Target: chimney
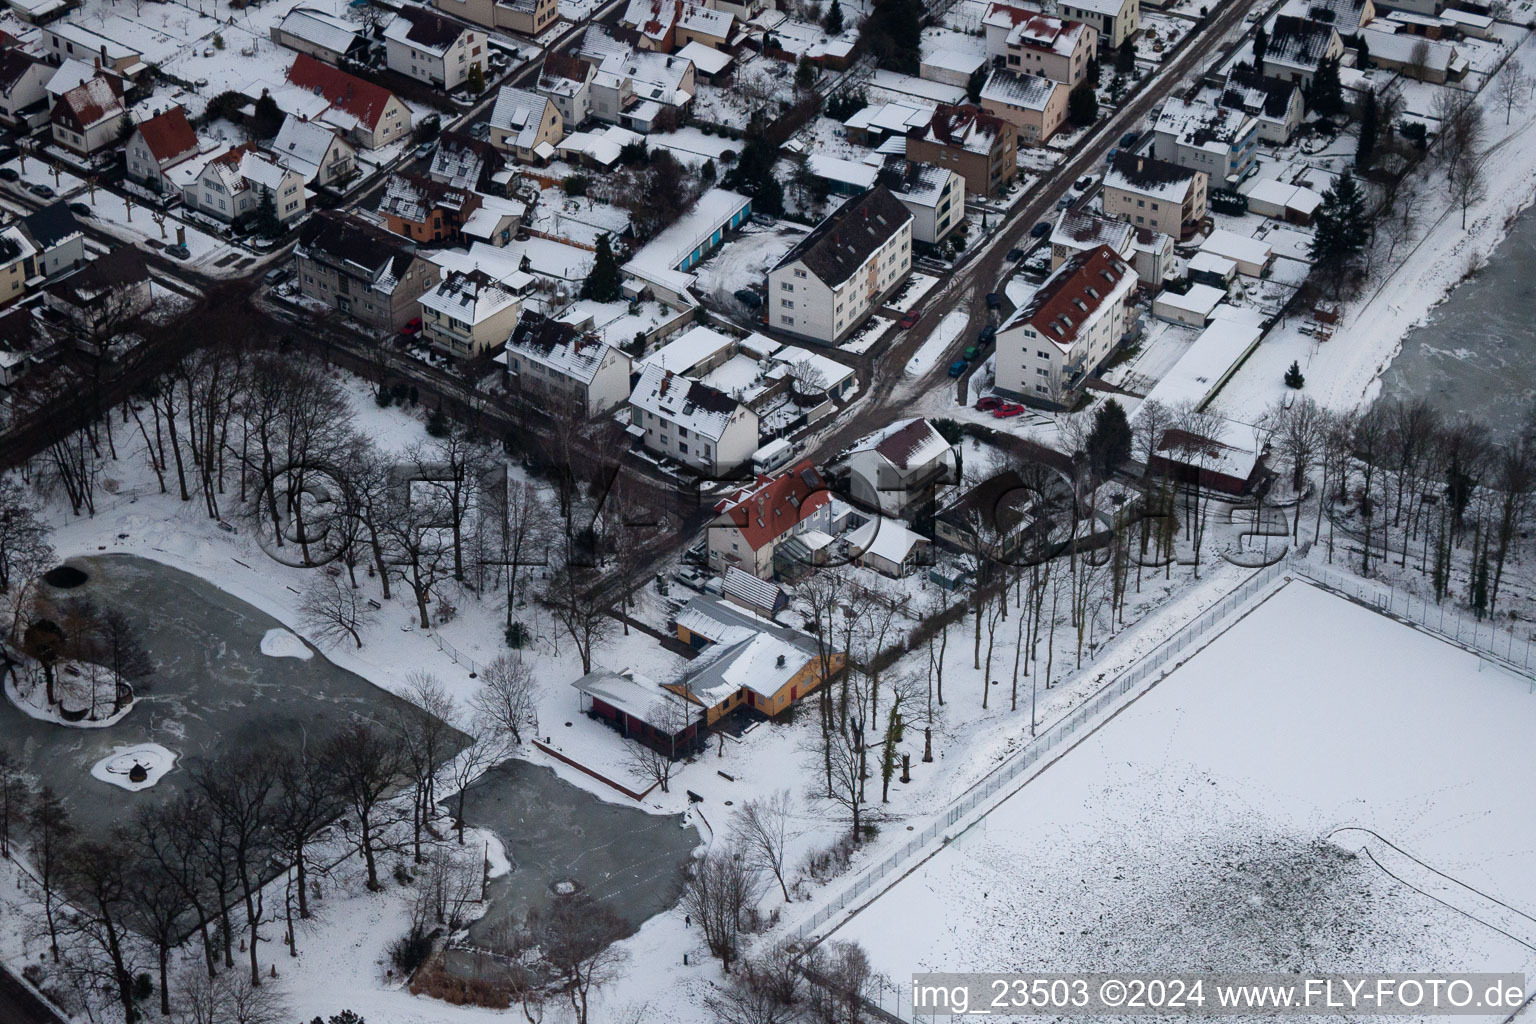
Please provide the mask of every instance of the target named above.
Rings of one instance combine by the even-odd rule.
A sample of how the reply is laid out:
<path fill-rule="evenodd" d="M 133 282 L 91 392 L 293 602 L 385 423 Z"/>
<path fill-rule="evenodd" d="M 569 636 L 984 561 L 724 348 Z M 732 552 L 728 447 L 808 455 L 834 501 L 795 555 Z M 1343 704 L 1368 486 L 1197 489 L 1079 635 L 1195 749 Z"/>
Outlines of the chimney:
<path fill-rule="evenodd" d="M 777 667 L 785 667 L 786 661 L 786 656 L 780 653 L 777 657 L 776 662 Z"/>

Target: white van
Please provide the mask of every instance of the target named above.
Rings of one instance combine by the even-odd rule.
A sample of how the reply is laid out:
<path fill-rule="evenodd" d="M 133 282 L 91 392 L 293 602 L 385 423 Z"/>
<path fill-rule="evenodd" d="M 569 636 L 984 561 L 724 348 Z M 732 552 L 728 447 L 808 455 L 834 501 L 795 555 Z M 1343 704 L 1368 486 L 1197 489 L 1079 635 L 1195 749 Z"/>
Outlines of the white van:
<path fill-rule="evenodd" d="M 786 439 L 778 438 L 759 448 L 753 455 L 754 472 L 759 475 L 766 475 L 781 467 L 790 460 L 794 453 L 792 445 Z"/>

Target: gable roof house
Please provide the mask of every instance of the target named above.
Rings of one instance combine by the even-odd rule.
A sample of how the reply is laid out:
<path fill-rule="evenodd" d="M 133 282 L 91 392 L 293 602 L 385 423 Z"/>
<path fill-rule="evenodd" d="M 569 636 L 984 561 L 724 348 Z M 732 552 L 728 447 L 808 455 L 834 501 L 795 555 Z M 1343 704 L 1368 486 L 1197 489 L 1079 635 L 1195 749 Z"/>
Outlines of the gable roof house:
<path fill-rule="evenodd" d="M 1054 11 L 1058 16 L 1084 22 L 1097 30 L 1101 46 L 1106 49 L 1119 48 L 1139 32 L 1139 12 L 1141 0 L 1057 0 Z"/>
<path fill-rule="evenodd" d="M 182 197 L 186 206 L 226 223 L 232 223 L 243 216 L 254 214 L 265 198 L 270 196 L 279 222 L 287 223 L 303 213 L 306 201 L 303 175 L 281 165 L 249 142 L 239 146 L 229 147 L 204 163 L 194 178 L 182 186 Z"/>
<path fill-rule="evenodd" d="M 376 150 L 408 135 L 412 127 L 411 113 L 404 103 L 384 88 L 350 74 L 305 54 L 300 54 L 288 70 L 286 78 L 289 83 L 323 98 L 328 106 L 320 118 L 343 132 L 354 145 Z"/>
<path fill-rule="evenodd" d="M 125 148 L 126 173 L 132 179 L 157 192 L 164 192 L 169 184 L 165 174 L 173 167 L 197 155 L 200 149 L 199 140 L 182 107 L 177 105 L 162 113 L 139 123 L 135 128 Z"/>
<path fill-rule="evenodd" d="M 987 53 L 989 58 L 1002 61 L 1008 69 L 1025 74 L 1042 76 L 1072 87 L 1081 82 L 1097 52 L 1097 29 L 1082 22 L 1065 20 L 1008 4 L 993 2 L 983 19 L 987 35 Z"/>
<path fill-rule="evenodd" d="M 1286 0 L 1279 13 L 1332 25 L 1343 36 L 1352 35 L 1374 20 L 1377 12 L 1373 0 Z"/>
<path fill-rule="evenodd" d="M 770 271 L 766 316 L 774 329 L 834 344 L 855 331 L 911 274 L 913 215 L 885 186 L 879 185 L 864 194 L 849 199 L 792 247 Z"/>
<path fill-rule="evenodd" d="M 356 25 L 317 9 L 305 7 L 294 7 L 270 31 L 271 39 L 277 44 L 325 62 L 338 65 L 347 60 L 360 61 L 366 57 L 368 46 Z"/>
<path fill-rule="evenodd" d="M 942 105 L 936 109 L 926 126 L 908 131 L 904 152 L 910 161 L 951 168 L 964 179 L 967 194 L 996 196 L 1012 182 L 1018 172 L 1016 158 L 1018 131 L 1014 125 L 975 106 Z"/>
<path fill-rule="evenodd" d="M 558 0 L 435 0 L 434 6 L 454 17 L 491 29 L 503 29 L 530 37 L 538 37 L 558 21 Z"/>
<path fill-rule="evenodd" d="M 1125 339 L 1134 326 L 1132 301 L 1139 281 L 1135 270 L 1120 253 L 1105 245 L 1073 255 L 1052 273 L 1026 305 L 1017 310 L 1000 328 L 997 336 L 996 383 L 998 390 L 1024 401 L 1048 407 L 1069 406 L 1077 389 Z"/>
<path fill-rule="evenodd" d="M 439 135 L 427 175 L 434 181 L 455 188 L 472 190 L 487 194 L 504 191 L 496 186 L 493 179 L 501 167 L 502 156 L 487 142 L 460 132 L 445 131 Z"/>
<path fill-rule="evenodd" d="M 280 164 L 298 173 L 309 186 L 334 188 L 342 186 L 357 175 L 356 150 L 337 130 L 318 121 L 310 121 L 290 114 L 285 117 L 279 132 L 268 147 L 274 159 Z"/>
<path fill-rule="evenodd" d="M 387 179 L 378 209 L 388 230 L 416 242 L 427 243 L 449 242 L 457 239 L 464 224 L 480 205 L 483 197 L 468 189 L 449 187 L 424 176 L 394 174 Z"/>
<path fill-rule="evenodd" d="M 1025 142 L 1043 146 L 1058 130 L 1066 120 L 1069 90 L 1066 85 L 1038 75 L 1024 74 L 1005 68 L 997 68 L 992 71 L 981 90 L 980 103 L 983 109 L 1014 125 Z"/>
<path fill-rule="evenodd" d="M 422 311 L 423 338 L 439 351 L 461 359 L 469 359 L 494 351 L 504 343 L 517 324 L 522 306 L 522 297 L 481 270 L 468 271 L 449 271 L 439 284 L 423 294 L 418 301 Z"/>
<path fill-rule="evenodd" d="M 714 388 L 651 363 L 646 365 L 630 397 L 632 432 L 638 434 L 645 449 L 673 459 L 695 471 L 710 477 L 725 477 L 749 461 L 759 442 L 759 417 L 749 406 Z"/>
<path fill-rule="evenodd" d="M 669 53 L 690 42 L 697 42 L 718 50 L 731 44 L 735 18 L 731 12 L 692 3 L 687 0 L 630 0 L 618 23 L 638 35 L 636 46 L 641 49 Z"/>
<path fill-rule="evenodd" d="M 913 241 L 931 245 L 939 243 L 963 221 L 965 216 L 965 185 L 963 177 L 951 169 L 905 161 L 898 157 L 890 157 L 879 178 L 913 216 Z"/>
<path fill-rule="evenodd" d="M 80 83 L 62 94 L 55 103 L 50 114 L 53 140 L 70 151 L 87 157 L 115 145 L 127 114 L 120 83 L 115 78 L 99 75 Z"/>
<path fill-rule="evenodd" d="M 386 64 L 391 70 L 445 90 L 454 90 L 464 84 L 472 68 L 485 72 L 488 56 L 488 44 L 486 34 L 422 8 L 402 7 L 385 29 Z"/>
<path fill-rule="evenodd" d="M 1290 82 L 1309 89 L 1320 63 L 1341 58 L 1345 49 L 1336 26 L 1304 18 L 1282 14 L 1276 16 L 1273 22 L 1264 59 L 1263 73 L 1266 77 Z"/>
<path fill-rule="evenodd" d="M 1252 167 L 1258 144 L 1258 122 L 1242 109 L 1219 108 L 1203 100 L 1187 101 L 1177 97 L 1167 99 L 1153 128 L 1154 138 L 1153 153 L 1157 158 L 1193 170 L 1204 171 L 1216 186 L 1234 187 Z"/>
<path fill-rule="evenodd" d="M 1105 174 L 1102 190 L 1102 207 L 1106 215 L 1180 239 L 1191 238 L 1207 215 L 1208 197 L 1208 173 L 1138 153 L 1124 153 L 1117 156 Z"/>
<path fill-rule="evenodd" d="M 752 484 L 738 489 L 715 505 L 716 516 L 707 527 L 708 564 L 719 573 L 736 567 L 761 579 L 772 579 L 776 572 L 775 554 L 783 541 L 811 529 L 827 531 L 832 496 L 827 484 L 811 460 L 804 460 L 775 477 L 759 475 Z"/>
<path fill-rule="evenodd" d="M 142 255 L 133 246 L 120 246 L 89 262 L 78 271 L 47 287 L 45 291 L 45 305 L 69 318 L 81 338 L 93 338 L 97 332 L 111 327 L 148 310 L 152 301 L 148 267 Z"/>
<path fill-rule="evenodd" d="M 491 145 L 514 156 L 518 161 L 526 163 L 545 163 L 554 156 L 556 145 L 564 135 L 563 122 L 560 112 L 549 98 L 541 94 L 511 87 L 501 87 L 489 119 Z"/>
<path fill-rule="evenodd" d="M 27 293 L 29 280 L 34 277 L 36 249 L 17 225 L 14 224 L 0 231 L 0 308 L 24 297 Z"/>
<path fill-rule="evenodd" d="M 847 457 L 849 496 L 866 507 L 896 516 L 932 500 L 940 489 L 958 482 L 958 459 L 955 450 L 931 422 L 922 417 L 890 424 L 862 442 Z"/>
<path fill-rule="evenodd" d="M 61 64 L 70 61 L 78 61 L 111 75 L 129 78 L 137 77 L 146 67 L 140 50 L 128 44 L 69 20 L 58 20 L 41 27 L 39 44 L 46 57 Z"/>
<path fill-rule="evenodd" d="M 624 47 L 605 50 L 597 59 L 597 71 L 592 81 L 590 114 L 595 118 L 643 133 L 650 132 L 658 120 L 691 104 L 696 89 L 696 69 L 692 62 L 680 56 Z"/>
<path fill-rule="evenodd" d="M 1218 100 L 1220 106 L 1244 110 L 1258 122 L 1260 140 L 1277 145 L 1287 144 L 1300 126 L 1305 114 L 1305 104 L 1301 87 L 1295 83 L 1257 74 L 1250 69 L 1233 68 L 1229 73 Z"/>
<path fill-rule="evenodd" d="M 567 53 L 552 52 L 546 56 L 536 86 L 536 91 L 553 102 L 566 125 L 574 129 L 584 123 L 590 114 L 591 102 L 591 84 L 596 74 L 596 66 Z"/>
<path fill-rule="evenodd" d="M 532 311 L 523 311 L 498 361 L 504 364 L 510 384 L 523 391 L 577 404 L 585 417 L 595 416 L 625 403 L 629 397 L 631 357 L 619 348 L 573 326 Z"/>
<path fill-rule="evenodd" d="M 415 247 L 367 223 L 334 211 L 319 211 L 302 226 L 295 251 L 297 283 L 301 293 L 368 326 L 392 334 L 401 331 L 418 313 L 417 299 L 438 281 L 438 268 L 416 254 Z"/>
<path fill-rule="evenodd" d="M 34 249 L 33 266 L 30 275 L 51 279 L 78 269 L 86 263 L 85 237 L 80 225 L 64 200 L 58 200 L 22 217 L 17 226 Z"/>
<path fill-rule="evenodd" d="M 54 330 L 30 307 L 17 307 L 0 314 L 0 412 L 4 412 L 10 402 L 9 388 L 32 367 L 50 364 L 60 353 L 64 342 L 60 332 Z"/>
<path fill-rule="evenodd" d="M 46 86 L 54 71 L 49 65 L 18 47 L 13 46 L 0 50 L 0 121 L 12 126 L 30 128 L 42 123 L 48 112 L 48 97 Z"/>

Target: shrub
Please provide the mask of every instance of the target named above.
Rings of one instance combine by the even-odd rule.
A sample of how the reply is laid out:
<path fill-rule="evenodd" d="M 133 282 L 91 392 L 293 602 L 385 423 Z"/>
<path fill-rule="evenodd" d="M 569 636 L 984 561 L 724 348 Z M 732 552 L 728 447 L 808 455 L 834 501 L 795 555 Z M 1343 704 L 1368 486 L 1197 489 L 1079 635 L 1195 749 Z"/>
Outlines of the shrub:
<path fill-rule="evenodd" d="M 414 925 L 407 933 L 396 940 L 389 947 L 390 962 L 396 970 L 406 977 L 410 976 L 425 962 L 432 952 L 432 941 L 419 926 Z"/>
<path fill-rule="evenodd" d="M 583 197 L 587 195 L 589 184 L 589 178 L 583 174 L 573 174 L 566 177 L 562 182 L 562 187 L 568 197 Z"/>
<path fill-rule="evenodd" d="M 467 1005 L 498 1009 L 508 1009 L 512 1003 L 506 986 L 483 980 L 467 980 L 450 975 L 442 966 L 438 958 L 433 958 L 419 969 L 411 981 L 410 992 L 414 995 L 422 995 L 443 1001 L 452 1005 Z"/>
<path fill-rule="evenodd" d="M 526 629 L 521 622 L 514 621 L 506 627 L 504 635 L 508 647 L 515 650 L 520 649 L 526 644 L 528 638 Z"/>

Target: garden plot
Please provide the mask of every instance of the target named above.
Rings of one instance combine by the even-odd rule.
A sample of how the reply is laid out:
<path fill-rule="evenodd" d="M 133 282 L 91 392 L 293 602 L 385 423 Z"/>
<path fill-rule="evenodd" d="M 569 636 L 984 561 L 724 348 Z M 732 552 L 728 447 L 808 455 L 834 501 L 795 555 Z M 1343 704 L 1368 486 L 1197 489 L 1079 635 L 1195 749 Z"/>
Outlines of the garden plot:
<path fill-rule="evenodd" d="M 1491 901 L 1536 914 L 1536 880 L 1526 868 L 1536 833 L 1536 795 L 1527 784 L 1536 762 L 1528 737 L 1536 711 L 1530 683 L 1448 644 L 1307 584 L 1292 582 L 1197 655 L 834 933 L 864 943 L 877 967 L 899 982 L 921 970 L 1123 970 L 1516 971 L 1531 966 L 1531 948 L 1493 929 L 1508 915 Z M 1366 828 L 1411 856 L 1388 875 L 1360 852 Z M 1454 887 L 1456 912 L 1419 893 Z"/>

